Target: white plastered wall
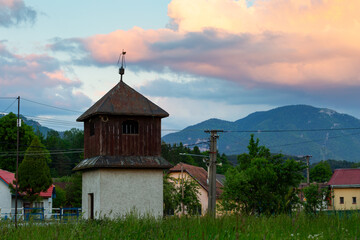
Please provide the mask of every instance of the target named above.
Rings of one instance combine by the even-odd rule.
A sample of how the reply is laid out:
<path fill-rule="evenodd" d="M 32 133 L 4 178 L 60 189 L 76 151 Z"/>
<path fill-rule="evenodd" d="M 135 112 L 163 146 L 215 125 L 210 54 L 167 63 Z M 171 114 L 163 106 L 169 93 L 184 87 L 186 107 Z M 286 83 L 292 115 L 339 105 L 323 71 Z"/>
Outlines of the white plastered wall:
<path fill-rule="evenodd" d="M 133 211 L 142 216 L 149 215 L 156 217 L 162 217 L 163 213 L 163 170 L 123 169 L 99 169 L 101 170 L 88 171 L 83 173 L 83 181 L 82 206 L 84 217 L 88 219 L 88 193 L 94 193 L 94 204 L 95 218 L 104 217 L 116 218 L 121 217 Z"/>
<path fill-rule="evenodd" d="M 93 192 L 94 196 L 94 213 L 95 217 L 99 216 L 100 210 L 100 170 L 94 170 L 92 171 L 87 171 L 82 173 L 82 209 L 83 217 L 86 219 L 90 218 L 89 217 L 89 213 L 88 194 Z"/>
<path fill-rule="evenodd" d="M 9 212 L 11 207 L 11 195 L 10 190 L 7 184 L 1 180 L 0 181 L 0 203 L 1 213 Z M 0 216 L 1 218 L 1 214 Z"/>

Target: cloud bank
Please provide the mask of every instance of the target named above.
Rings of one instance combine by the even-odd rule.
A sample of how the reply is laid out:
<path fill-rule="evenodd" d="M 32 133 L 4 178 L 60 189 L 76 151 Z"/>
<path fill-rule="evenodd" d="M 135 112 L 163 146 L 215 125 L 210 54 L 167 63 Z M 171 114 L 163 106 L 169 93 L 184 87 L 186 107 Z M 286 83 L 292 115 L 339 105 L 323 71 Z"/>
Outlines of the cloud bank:
<path fill-rule="evenodd" d="M 143 69 L 159 71 L 165 68 L 178 72 L 227 80 L 239 83 L 246 87 L 289 88 L 306 90 L 311 89 L 332 89 L 340 87 L 352 88 L 360 86 L 360 75 L 358 69 L 360 61 L 360 16 L 358 12 L 360 5 L 359 0 L 349 0 L 346 4 L 337 0 L 288 0 L 254 1 L 253 5 L 247 7 L 246 0 L 173 0 L 168 6 L 168 14 L 172 22 L 177 26 L 176 30 L 170 29 L 144 30 L 137 27 L 127 31 L 120 30 L 105 34 L 74 40 L 71 44 L 75 43 L 88 53 L 92 63 L 99 65 L 112 65 L 123 48 L 128 52 L 127 60 Z"/>
<path fill-rule="evenodd" d="M 37 14 L 37 12 L 33 9 L 32 8 L 25 5 L 24 1 L 20 0 L 0 0 L 0 27 L 6 27 L 6 28 L 18 25 L 22 23 L 32 23 L 36 20 Z"/>
<path fill-rule="evenodd" d="M 59 107 L 80 110 L 91 104 L 91 100 L 81 92 L 77 90 L 82 84 L 79 80 L 73 80 L 67 77 L 65 73 L 62 69 L 58 60 L 47 55 L 34 54 L 26 55 L 21 55 L 15 54 L 9 51 L 4 44 L 0 43 L 0 96 L 5 97 L 17 97 L 19 94 L 22 98 L 26 98 L 46 104 L 53 105 Z M 53 109 L 45 109 L 44 113 L 63 114 L 67 114 Z M 38 110 L 35 114 L 42 114 Z"/>

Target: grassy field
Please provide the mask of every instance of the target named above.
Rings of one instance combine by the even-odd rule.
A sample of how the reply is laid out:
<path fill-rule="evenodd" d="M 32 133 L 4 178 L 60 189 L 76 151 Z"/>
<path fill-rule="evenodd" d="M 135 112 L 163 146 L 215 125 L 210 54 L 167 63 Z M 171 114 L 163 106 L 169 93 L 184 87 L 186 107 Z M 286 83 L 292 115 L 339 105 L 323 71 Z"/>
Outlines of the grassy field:
<path fill-rule="evenodd" d="M 63 223 L 30 223 L 22 224 L 16 229 L 8 222 L 0 222 L 0 239 L 64 239 L 68 240 L 73 239 L 360 239 L 360 214 L 354 214 L 350 216 L 323 215 L 316 217 L 309 217 L 301 214 L 292 216 L 284 215 L 271 217 L 241 216 L 227 216 L 214 219 L 203 217 L 182 217 L 184 218 L 173 217 L 161 220 L 157 220 L 149 218 L 141 219 L 131 216 L 125 219 L 109 220 L 82 221 Z"/>

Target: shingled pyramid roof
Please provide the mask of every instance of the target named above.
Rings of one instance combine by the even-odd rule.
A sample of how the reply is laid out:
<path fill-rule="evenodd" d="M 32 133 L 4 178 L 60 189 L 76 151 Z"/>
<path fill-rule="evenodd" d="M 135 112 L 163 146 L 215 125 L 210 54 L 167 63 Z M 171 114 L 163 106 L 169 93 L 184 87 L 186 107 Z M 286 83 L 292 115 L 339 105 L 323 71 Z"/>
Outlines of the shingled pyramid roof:
<path fill-rule="evenodd" d="M 106 115 L 120 115 L 141 116 L 166 117 L 170 115 L 158 106 L 136 91 L 130 87 L 122 81 L 121 81 L 116 85 L 107 93 L 84 113 L 76 121 L 84 121 L 89 118 L 95 115 L 105 114 Z"/>

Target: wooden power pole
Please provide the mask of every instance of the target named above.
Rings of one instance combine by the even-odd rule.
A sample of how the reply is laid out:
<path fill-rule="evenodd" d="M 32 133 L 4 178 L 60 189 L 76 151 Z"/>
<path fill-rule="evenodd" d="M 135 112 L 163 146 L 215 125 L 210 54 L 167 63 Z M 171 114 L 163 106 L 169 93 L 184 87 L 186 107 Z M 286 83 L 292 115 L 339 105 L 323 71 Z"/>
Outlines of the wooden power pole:
<path fill-rule="evenodd" d="M 313 156 L 309 155 L 307 155 L 305 156 L 307 163 L 307 183 L 309 186 L 310 182 L 310 177 L 309 168 L 309 164 L 310 158 Z"/>
<path fill-rule="evenodd" d="M 15 178 L 16 183 L 15 198 L 15 228 L 17 228 L 17 224 L 18 206 L 18 174 L 19 156 L 19 127 L 21 127 L 20 112 L 20 96 L 18 96 L 18 105 L 17 122 L 17 142 L 16 167 L 16 174 Z"/>
<path fill-rule="evenodd" d="M 207 130 L 204 132 L 212 134 L 210 136 L 210 157 L 208 169 L 208 186 L 209 184 L 208 191 L 208 214 L 211 216 L 215 217 L 216 209 L 216 168 L 217 148 L 217 138 L 220 137 L 216 134 L 219 132 L 223 132 L 223 130 Z"/>

